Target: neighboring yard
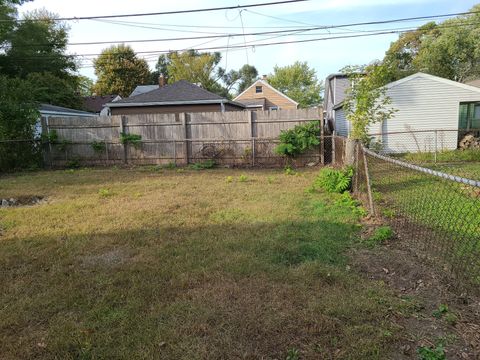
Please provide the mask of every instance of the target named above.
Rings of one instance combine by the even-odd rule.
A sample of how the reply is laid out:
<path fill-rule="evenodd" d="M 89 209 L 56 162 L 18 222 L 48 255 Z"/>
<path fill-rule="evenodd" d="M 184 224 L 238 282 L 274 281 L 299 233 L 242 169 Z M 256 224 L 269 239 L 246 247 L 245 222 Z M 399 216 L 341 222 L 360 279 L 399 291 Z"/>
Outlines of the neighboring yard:
<path fill-rule="evenodd" d="M 122 359 L 145 358 L 180 359 L 384 359 L 401 352 L 400 345 L 409 337 L 407 319 L 422 307 L 413 297 L 397 295 L 380 280 L 370 280 L 349 266 L 349 256 L 358 246 L 359 218 L 348 204 L 340 203 L 338 195 L 304 192 L 312 183 L 317 170 L 307 170 L 297 175 L 287 175 L 277 170 L 244 171 L 227 169 L 197 170 L 126 169 L 58 171 L 13 175 L 0 178 L 0 197 L 44 196 L 46 200 L 38 205 L 0 209 L 0 358 L 5 359 Z M 416 347 L 403 349 L 414 357 Z"/>

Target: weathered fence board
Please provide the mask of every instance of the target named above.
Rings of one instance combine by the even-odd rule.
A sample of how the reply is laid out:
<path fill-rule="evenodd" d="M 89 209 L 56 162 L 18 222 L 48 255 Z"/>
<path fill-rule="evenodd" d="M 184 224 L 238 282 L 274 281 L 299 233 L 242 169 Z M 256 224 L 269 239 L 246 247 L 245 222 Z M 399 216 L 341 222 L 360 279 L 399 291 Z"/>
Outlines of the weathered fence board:
<path fill-rule="evenodd" d="M 160 164 L 173 162 L 177 164 L 184 164 L 214 158 L 219 164 L 240 165 L 280 165 L 284 161 L 273 151 L 281 131 L 312 120 L 318 121 L 323 125 L 322 108 L 308 109 L 251 112 L 247 111 L 228 112 L 160 114 L 145 114 L 90 118 L 72 117 L 50 117 L 46 123 L 47 131 L 55 130 L 58 135 L 57 144 L 50 147 L 48 158 L 53 166 L 61 166 L 70 161 L 77 161 L 82 164 L 112 164 L 125 162 L 136 164 Z M 141 135 L 141 143 L 136 146 L 121 143 L 119 136 L 123 133 Z M 320 155 L 318 149 L 297 161 L 319 161 Z M 103 148 L 97 145 L 94 150 L 94 143 L 103 143 Z"/>

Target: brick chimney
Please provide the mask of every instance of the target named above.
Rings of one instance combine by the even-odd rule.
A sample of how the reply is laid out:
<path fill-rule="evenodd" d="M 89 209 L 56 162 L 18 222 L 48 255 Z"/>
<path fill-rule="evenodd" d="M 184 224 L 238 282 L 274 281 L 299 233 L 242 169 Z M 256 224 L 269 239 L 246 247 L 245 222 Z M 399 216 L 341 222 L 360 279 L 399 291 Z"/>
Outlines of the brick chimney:
<path fill-rule="evenodd" d="M 165 84 L 165 78 L 163 74 L 160 74 L 158 79 L 159 87 L 163 87 Z"/>
<path fill-rule="evenodd" d="M 265 74 L 263 75 L 262 76 L 262 80 L 267 81 L 267 75 Z"/>

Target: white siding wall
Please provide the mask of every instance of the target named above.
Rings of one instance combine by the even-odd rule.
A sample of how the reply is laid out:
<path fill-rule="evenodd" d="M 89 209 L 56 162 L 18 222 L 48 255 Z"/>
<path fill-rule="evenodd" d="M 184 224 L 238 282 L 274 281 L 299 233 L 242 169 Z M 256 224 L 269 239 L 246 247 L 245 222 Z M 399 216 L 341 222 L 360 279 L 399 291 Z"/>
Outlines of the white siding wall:
<path fill-rule="evenodd" d="M 392 107 L 398 110 L 392 118 L 380 125 L 376 124 L 371 127 L 371 133 L 405 132 L 422 130 L 447 129 L 454 130 L 458 129 L 459 113 L 459 106 L 460 102 L 480 101 L 480 92 L 458 86 L 453 83 L 436 80 L 418 73 L 408 80 L 389 88 L 387 94 L 392 100 Z M 435 141 L 434 131 L 423 133 L 409 133 L 383 136 L 382 141 L 386 152 L 392 152 L 433 151 Z M 437 133 L 437 146 L 439 150 L 455 149 L 457 145 L 457 131 Z"/>

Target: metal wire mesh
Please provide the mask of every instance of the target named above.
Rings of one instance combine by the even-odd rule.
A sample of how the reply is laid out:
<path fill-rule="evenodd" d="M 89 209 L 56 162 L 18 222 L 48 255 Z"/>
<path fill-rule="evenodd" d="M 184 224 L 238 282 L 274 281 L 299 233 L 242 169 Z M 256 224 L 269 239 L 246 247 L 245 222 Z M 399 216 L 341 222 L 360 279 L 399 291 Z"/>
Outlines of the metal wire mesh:
<path fill-rule="evenodd" d="M 406 161 L 393 156 L 383 156 L 377 152 L 359 147 L 355 188 L 360 195 L 367 193 L 367 174 L 371 182 L 371 192 L 377 213 L 387 219 L 399 234 L 408 242 L 409 246 L 427 259 L 442 265 L 442 269 L 447 271 L 458 280 L 454 285 L 458 285 L 465 289 L 479 292 L 480 286 L 480 181 L 470 178 L 463 178 L 428 167 L 413 165 L 415 158 L 410 158 Z M 480 162 L 470 162 L 463 167 L 480 169 Z M 465 173 L 473 174 L 469 169 Z"/>

